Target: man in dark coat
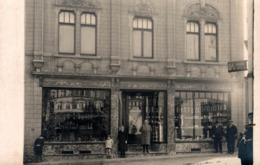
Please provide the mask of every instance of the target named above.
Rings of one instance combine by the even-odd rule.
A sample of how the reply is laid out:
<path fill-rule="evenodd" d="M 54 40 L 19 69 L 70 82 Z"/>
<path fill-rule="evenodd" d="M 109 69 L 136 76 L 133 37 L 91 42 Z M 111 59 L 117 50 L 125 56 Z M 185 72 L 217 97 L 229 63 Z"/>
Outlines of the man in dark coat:
<path fill-rule="evenodd" d="M 246 126 L 245 138 L 246 144 L 247 159 L 246 161 L 247 165 L 253 165 L 253 126 L 255 125 L 251 124 L 249 124 L 247 125 Z"/>
<path fill-rule="evenodd" d="M 229 124 L 227 127 L 227 131 L 226 136 L 227 144 L 228 152 L 229 154 L 233 154 L 234 152 L 234 146 L 235 140 L 237 136 L 237 128 L 234 124 L 233 126 L 233 120 L 232 122 L 230 119 Z"/>
<path fill-rule="evenodd" d="M 127 149 L 127 144 L 128 134 L 123 125 L 119 127 L 121 128 L 120 129 L 118 133 L 118 142 L 119 140 L 118 145 L 118 149 L 120 152 L 120 156 L 121 158 L 125 158 L 125 152 Z"/>
<path fill-rule="evenodd" d="M 245 134 L 241 133 L 240 132 L 240 136 L 237 143 L 238 151 L 238 158 L 242 159 L 241 160 L 241 165 L 247 165 L 247 158 L 246 143 Z"/>
<path fill-rule="evenodd" d="M 43 152 L 44 140 L 43 136 L 41 136 L 37 138 L 34 143 L 34 152 L 36 156 L 38 156 L 39 159 L 41 159 L 42 153 Z"/>
<path fill-rule="evenodd" d="M 143 153 L 145 153 L 145 149 L 147 153 L 149 153 L 148 148 L 150 144 L 151 132 L 152 131 L 151 127 L 148 123 L 148 120 L 145 120 L 143 125 L 141 126 L 140 131 L 142 136 L 141 137 L 141 143 L 143 146 Z"/>
<path fill-rule="evenodd" d="M 216 120 L 216 124 L 213 126 L 212 131 L 213 136 L 212 134 L 212 136 L 214 140 L 214 145 L 216 153 L 218 153 L 218 150 L 221 154 L 222 152 L 222 138 L 224 134 L 224 130 L 222 124 L 217 121 Z"/>

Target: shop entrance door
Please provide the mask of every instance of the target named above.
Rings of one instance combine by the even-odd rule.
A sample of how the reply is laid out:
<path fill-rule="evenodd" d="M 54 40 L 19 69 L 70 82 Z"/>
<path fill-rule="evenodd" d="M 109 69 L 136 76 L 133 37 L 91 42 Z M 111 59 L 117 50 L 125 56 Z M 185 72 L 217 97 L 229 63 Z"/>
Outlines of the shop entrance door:
<path fill-rule="evenodd" d="M 132 92 L 128 91 L 123 93 L 123 106 L 122 123 L 126 128 L 128 132 L 128 144 L 141 144 L 141 134 L 140 129 L 145 119 L 147 119 L 152 128 L 151 138 L 151 142 L 163 142 L 166 136 L 164 136 L 166 130 L 164 130 L 165 126 L 165 121 L 166 116 L 165 109 L 166 108 L 165 104 L 166 99 L 165 92 Z"/>

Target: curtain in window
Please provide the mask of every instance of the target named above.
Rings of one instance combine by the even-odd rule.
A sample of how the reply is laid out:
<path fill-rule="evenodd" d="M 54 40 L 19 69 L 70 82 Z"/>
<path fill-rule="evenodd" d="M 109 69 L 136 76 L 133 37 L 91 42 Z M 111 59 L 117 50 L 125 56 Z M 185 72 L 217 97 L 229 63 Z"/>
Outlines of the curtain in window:
<path fill-rule="evenodd" d="M 59 28 L 59 52 L 64 53 L 74 53 L 74 25 L 60 25 Z"/>
<path fill-rule="evenodd" d="M 82 26 L 81 29 L 81 53 L 84 54 L 93 54 L 97 53 L 95 51 L 96 36 L 96 32 L 94 31 L 96 31 L 95 27 Z"/>
<path fill-rule="evenodd" d="M 195 34 L 187 34 L 187 59 L 192 60 L 199 60 L 199 35 Z"/>
<path fill-rule="evenodd" d="M 217 60 L 216 47 L 216 36 L 214 35 L 205 35 L 205 59 L 208 61 L 215 61 Z"/>

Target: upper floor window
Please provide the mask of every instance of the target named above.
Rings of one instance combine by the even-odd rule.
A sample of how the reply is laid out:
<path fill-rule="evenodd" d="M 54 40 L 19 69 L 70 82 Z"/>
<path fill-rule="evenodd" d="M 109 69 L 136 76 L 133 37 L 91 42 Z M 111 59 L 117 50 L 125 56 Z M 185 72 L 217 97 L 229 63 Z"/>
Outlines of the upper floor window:
<path fill-rule="evenodd" d="M 153 24 L 152 19 L 148 18 L 144 18 L 136 17 L 133 21 L 133 56 L 136 57 L 152 58 L 153 56 Z"/>
<path fill-rule="evenodd" d="M 61 11 L 59 14 L 59 53 L 63 53 L 74 54 L 75 48 L 74 42 L 75 38 L 75 16 L 73 12 L 69 11 Z"/>
<path fill-rule="evenodd" d="M 81 54 L 94 55 L 96 54 L 96 18 L 95 14 L 91 13 L 83 13 L 81 16 Z"/>
<path fill-rule="evenodd" d="M 187 59 L 190 60 L 200 60 L 199 51 L 199 24 L 196 22 L 188 22 L 186 25 L 186 31 L 187 53 Z"/>
<path fill-rule="evenodd" d="M 205 32 L 204 30 L 205 34 L 205 60 L 208 61 L 217 61 L 217 29 L 216 24 L 212 23 L 206 23 L 205 26 Z"/>

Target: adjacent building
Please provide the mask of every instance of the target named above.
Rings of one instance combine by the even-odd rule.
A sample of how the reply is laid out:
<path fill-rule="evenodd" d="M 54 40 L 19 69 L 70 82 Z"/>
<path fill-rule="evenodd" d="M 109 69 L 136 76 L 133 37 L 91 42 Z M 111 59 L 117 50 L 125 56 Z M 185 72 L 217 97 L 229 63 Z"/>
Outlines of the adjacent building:
<path fill-rule="evenodd" d="M 151 140 L 151 154 L 173 154 L 177 152 L 208 152 L 213 151 L 212 134 L 211 128 L 217 120 L 225 126 L 228 120 L 233 120 L 240 131 L 244 130 L 247 115 L 245 109 L 246 84 L 242 73 L 238 72 L 228 73 L 227 62 L 243 60 L 243 2 L 239 0 L 92 0 L 26 0 L 25 43 L 25 160 L 33 154 L 33 146 L 35 139 L 41 135 L 45 138 L 43 156 L 44 160 L 77 159 L 104 157 L 105 151 L 105 140 L 108 134 L 116 141 L 112 151 L 117 155 L 117 135 L 119 126 L 124 125 L 129 133 L 129 150 L 126 155 L 142 154 L 140 143 L 141 135 L 139 129 L 146 118 L 152 127 Z"/>

